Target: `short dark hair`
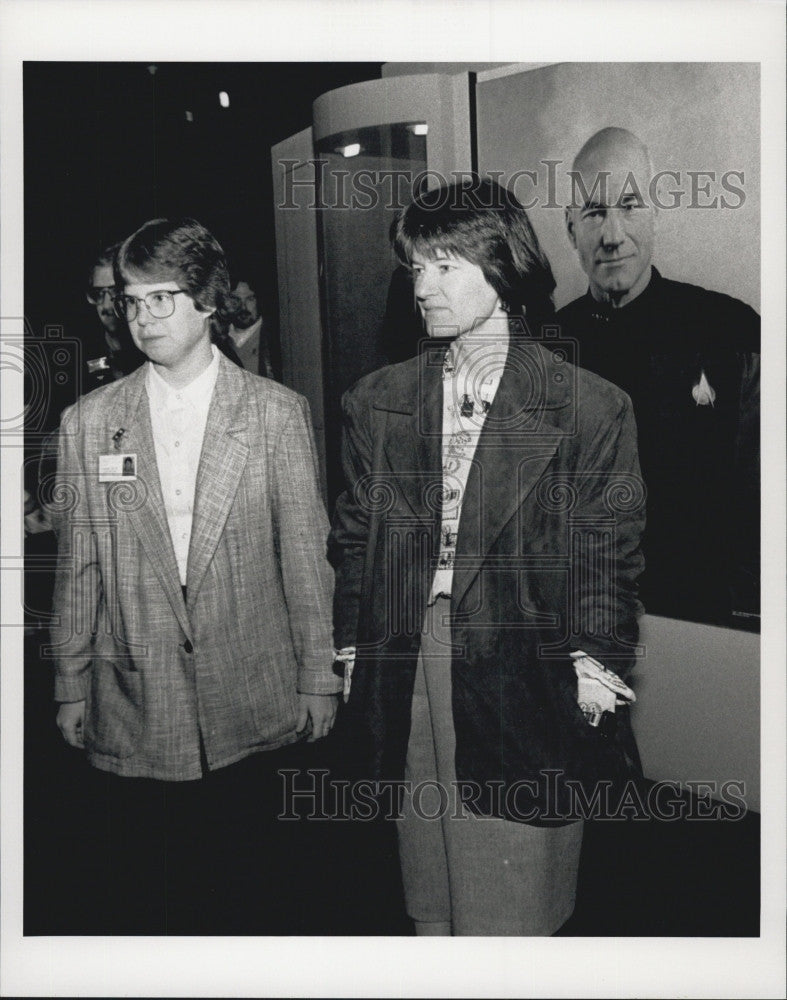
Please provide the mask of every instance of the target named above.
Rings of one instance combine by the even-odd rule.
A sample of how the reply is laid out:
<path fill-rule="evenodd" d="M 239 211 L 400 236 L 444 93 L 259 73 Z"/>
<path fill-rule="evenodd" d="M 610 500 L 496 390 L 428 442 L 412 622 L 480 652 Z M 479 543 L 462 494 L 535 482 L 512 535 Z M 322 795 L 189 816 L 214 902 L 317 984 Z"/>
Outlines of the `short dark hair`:
<path fill-rule="evenodd" d="M 114 263 L 116 281 L 119 286 L 135 281 L 174 281 L 203 310 L 215 310 L 211 319 L 211 333 L 215 337 L 225 332 L 228 324 L 237 310 L 238 302 L 231 292 L 226 256 L 221 246 L 212 234 L 199 222 L 190 217 L 178 220 L 156 219 L 147 222 L 121 244 Z"/>
<path fill-rule="evenodd" d="M 548 259 L 541 249 L 525 209 L 511 192 L 494 181 L 471 175 L 456 183 L 418 194 L 413 202 L 400 214 L 391 227 L 391 240 L 398 258 L 409 268 L 414 252 L 431 258 L 439 251 L 466 259 L 480 267 L 486 279 L 498 294 L 505 308 L 512 316 L 527 315 L 531 325 L 539 324 L 554 314 L 552 298 L 555 282 Z"/>

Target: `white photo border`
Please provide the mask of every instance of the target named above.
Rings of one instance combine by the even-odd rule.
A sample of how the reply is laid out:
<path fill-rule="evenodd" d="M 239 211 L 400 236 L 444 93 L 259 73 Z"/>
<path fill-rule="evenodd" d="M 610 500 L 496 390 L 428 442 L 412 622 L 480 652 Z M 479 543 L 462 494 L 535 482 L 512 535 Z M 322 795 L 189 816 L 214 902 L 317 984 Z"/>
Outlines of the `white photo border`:
<path fill-rule="evenodd" d="M 22 936 L 22 629 L 10 623 L 21 620 L 21 494 L 19 449 L 2 449 L 2 653 L 1 840 L 0 983 L 3 995 L 386 996 L 685 996 L 774 997 L 783 995 L 785 886 L 785 641 L 784 480 L 785 181 L 784 5 L 764 0 L 530 0 L 268 0 L 169 0 L 116 0 L 112 4 L 69 0 L 0 0 L 0 323 L 14 336 L 14 317 L 23 317 L 22 66 L 24 61 L 417 61 L 487 62 L 622 61 L 750 61 L 762 64 L 762 217 L 763 414 L 763 614 L 762 653 L 763 823 L 762 934 L 758 939 L 494 939 L 452 940 L 329 938 L 79 938 Z M 2 370 L 3 414 L 21 412 L 21 378 L 17 372 Z"/>

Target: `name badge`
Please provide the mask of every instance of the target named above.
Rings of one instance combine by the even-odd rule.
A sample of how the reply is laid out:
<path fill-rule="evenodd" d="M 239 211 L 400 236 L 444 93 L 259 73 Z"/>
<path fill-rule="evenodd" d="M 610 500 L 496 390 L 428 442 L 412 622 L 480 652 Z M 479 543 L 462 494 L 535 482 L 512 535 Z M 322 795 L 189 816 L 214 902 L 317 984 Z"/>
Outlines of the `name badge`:
<path fill-rule="evenodd" d="M 137 454 L 112 453 L 99 455 L 99 482 L 137 481 Z"/>

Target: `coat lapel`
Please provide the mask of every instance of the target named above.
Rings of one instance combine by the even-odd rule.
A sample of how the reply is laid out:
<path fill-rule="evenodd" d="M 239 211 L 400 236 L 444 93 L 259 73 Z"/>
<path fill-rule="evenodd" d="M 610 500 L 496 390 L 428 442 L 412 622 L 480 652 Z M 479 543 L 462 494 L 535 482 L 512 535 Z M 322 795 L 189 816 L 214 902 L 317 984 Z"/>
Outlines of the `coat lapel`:
<path fill-rule="evenodd" d="M 547 353 L 535 344 L 513 340 L 500 384 L 482 430 L 471 467 L 463 500 L 457 543 L 457 559 L 452 588 L 453 603 L 456 608 L 479 571 L 485 558 L 503 529 L 530 494 L 554 456 L 563 435 L 550 415 L 571 403 L 568 391 L 554 388 L 552 366 Z"/>
<path fill-rule="evenodd" d="M 430 485 L 442 483 L 441 445 L 442 423 L 442 370 L 446 347 L 442 345 L 434 348 L 428 347 L 418 359 L 417 378 L 406 377 L 389 388 L 384 395 L 373 403 L 374 408 L 389 413 L 384 443 L 385 458 L 407 503 L 418 518 L 432 526 L 439 508 L 435 498 L 431 499 Z"/>
<path fill-rule="evenodd" d="M 187 576 L 188 605 L 192 607 L 219 541 L 246 465 L 249 452 L 247 393 L 244 376 L 240 370 L 222 356 L 216 384 L 208 415 L 197 477 Z"/>
<path fill-rule="evenodd" d="M 110 413 L 107 428 L 107 451 L 113 450 L 113 436 L 119 431 L 123 430 L 120 451 L 137 455 L 137 498 L 128 503 L 118 502 L 117 507 L 126 514 L 165 592 L 175 614 L 186 635 L 190 636 L 191 630 L 181 589 L 177 564 L 167 521 L 159 477 L 151 425 L 148 398 L 145 388 L 147 364 L 128 376 L 116 405 Z"/>

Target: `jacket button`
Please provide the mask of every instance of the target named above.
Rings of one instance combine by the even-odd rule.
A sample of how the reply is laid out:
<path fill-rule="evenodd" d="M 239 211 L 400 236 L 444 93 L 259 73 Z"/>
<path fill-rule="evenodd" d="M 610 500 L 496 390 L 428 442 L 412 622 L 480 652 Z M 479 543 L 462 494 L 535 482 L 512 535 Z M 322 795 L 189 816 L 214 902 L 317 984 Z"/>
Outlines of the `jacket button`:
<path fill-rule="evenodd" d="M 183 647 L 186 653 L 191 654 L 193 651 L 193 646 L 190 640 L 187 639 L 183 644 Z"/>

